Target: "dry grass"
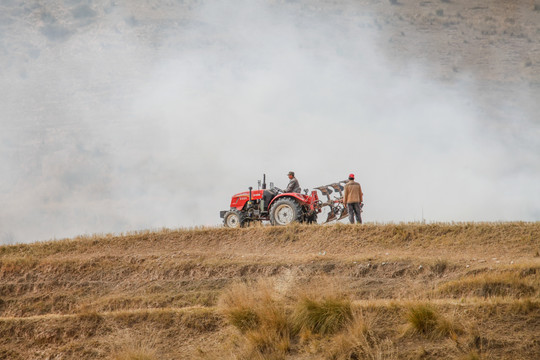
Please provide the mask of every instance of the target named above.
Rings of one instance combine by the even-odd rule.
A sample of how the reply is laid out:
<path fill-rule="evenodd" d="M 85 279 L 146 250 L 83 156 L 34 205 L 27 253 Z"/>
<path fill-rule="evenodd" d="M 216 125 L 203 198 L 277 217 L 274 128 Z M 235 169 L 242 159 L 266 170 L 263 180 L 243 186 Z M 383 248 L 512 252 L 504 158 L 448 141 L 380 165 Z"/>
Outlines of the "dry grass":
<path fill-rule="evenodd" d="M 292 315 L 292 321 L 294 328 L 297 332 L 304 331 L 308 331 L 317 334 L 326 335 L 335 333 L 341 330 L 352 318 L 351 301 L 346 299 L 335 296 L 319 300 L 306 297 L 302 298 L 297 304 Z"/>
<path fill-rule="evenodd" d="M 157 360 L 158 358 L 156 355 L 155 351 L 144 348 L 136 347 L 132 349 L 128 349 L 120 350 L 112 354 L 112 360 Z"/>
<path fill-rule="evenodd" d="M 111 345 L 112 351 L 109 358 L 112 360 L 154 360 L 161 359 L 156 348 L 157 338 L 158 334 L 152 332 L 145 334 L 138 334 L 131 331 L 122 331 Z"/>
<path fill-rule="evenodd" d="M 534 276 L 533 280 L 529 279 L 525 279 L 514 273 L 498 273 L 494 274 L 483 274 L 476 276 L 465 277 L 458 280 L 451 281 L 441 285 L 437 291 L 442 294 L 456 298 L 467 296 L 484 297 L 509 297 L 520 298 L 530 296 L 538 292 L 538 277 Z"/>
<path fill-rule="evenodd" d="M 285 319 L 284 309 L 280 300 L 277 296 L 272 282 L 261 280 L 255 283 L 236 283 L 224 291 L 219 301 L 219 305 L 229 322 L 243 332 L 262 326 L 269 326 L 280 331 L 286 331 L 288 325 Z"/>
<path fill-rule="evenodd" d="M 476 351 L 472 351 L 459 357 L 459 360 L 481 360 L 482 358 L 478 352 Z"/>
<path fill-rule="evenodd" d="M 271 357 L 278 358 L 285 355 L 290 349 L 292 330 L 291 324 L 283 300 L 276 297 L 277 292 L 272 282 L 260 280 L 256 283 L 236 283 L 224 292 L 219 303 L 219 307 L 229 322 L 243 333 L 248 345 L 246 354 L 249 358 L 264 357 Z"/>
<path fill-rule="evenodd" d="M 497 224 L 413 224 L 262 227 L 239 229 L 201 229 L 134 233 L 123 236 L 99 236 L 37 244 L 0 247 L 0 357 L 14 359 L 37 359 L 55 356 L 86 359 L 136 357 L 215 359 L 333 359 L 464 358 L 478 356 L 482 358 L 534 358 L 540 356 L 535 340 L 540 327 L 534 319 L 540 318 L 538 238 L 540 225 L 525 223 Z M 132 343 L 115 335 L 129 331 Z"/>
<path fill-rule="evenodd" d="M 280 358 L 292 351 L 292 345 L 304 342 L 318 335 L 324 336 L 337 333 L 350 323 L 352 319 L 352 306 L 350 300 L 342 296 L 323 292 L 311 297 L 308 291 L 302 291 L 301 295 L 277 292 L 277 283 L 266 280 L 255 283 L 237 283 L 224 291 L 219 303 L 221 311 L 230 323 L 242 333 L 247 346 L 246 357 Z"/>
<path fill-rule="evenodd" d="M 370 250 L 379 246 L 384 249 L 398 246 L 401 251 L 407 250 L 402 246 L 410 247 L 414 250 L 438 250 L 442 245 L 444 249 L 479 250 L 479 256 L 497 249 L 499 245 L 504 246 L 507 254 L 511 255 L 519 253 L 527 247 L 532 255 L 539 251 L 540 223 L 459 223 L 455 224 L 397 224 L 353 226 L 339 224 L 332 226 L 322 226 L 296 225 L 288 227 L 257 227 L 241 229 L 207 228 L 188 230 L 164 230 L 156 232 L 137 232 L 123 236 L 99 235 L 24 245 L 0 246 L 0 260 L 6 256 L 28 257 L 35 260 L 46 258 L 63 258 L 75 254 L 79 257 L 89 250 L 92 257 L 110 255 L 121 256 L 133 254 L 133 250 L 148 250 L 148 254 L 178 253 L 178 249 L 182 249 L 186 252 L 192 251 L 191 255 L 197 255 L 192 250 L 196 249 L 200 252 L 206 249 L 221 251 L 225 244 L 230 251 L 241 250 L 245 252 L 259 248 L 262 243 L 267 249 L 277 246 L 286 252 L 288 248 L 307 249 L 324 244 L 327 252 L 340 253 L 344 254 L 356 250 Z M 448 259 L 462 254 L 442 253 L 430 253 L 430 258 Z M 289 237 L 297 240 L 286 241 Z M 304 239 L 309 239 L 309 243 L 304 243 Z M 155 248 L 157 243 L 161 248 Z M 492 246 L 484 248 L 488 244 Z"/>
<path fill-rule="evenodd" d="M 429 304 L 416 304 L 409 307 L 406 317 L 410 329 L 414 333 L 422 334 L 422 335 L 430 337 L 456 337 L 456 335 L 464 332 L 454 322 L 450 321 L 441 315 L 439 311 Z"/>
<path fill-rule="evenodd" d="M 336 336 L 332 341 L 333 345 L 327 355 L 328 358 L 337 360 L 354 359 L 379 360 L 390 360 L 397 359 L 397 350 L 394 342 L 388 337 L 382 339 L 373 331 L 360 311 L 356 311 L 353 315 L 353 319 L 344 331 Z"/>

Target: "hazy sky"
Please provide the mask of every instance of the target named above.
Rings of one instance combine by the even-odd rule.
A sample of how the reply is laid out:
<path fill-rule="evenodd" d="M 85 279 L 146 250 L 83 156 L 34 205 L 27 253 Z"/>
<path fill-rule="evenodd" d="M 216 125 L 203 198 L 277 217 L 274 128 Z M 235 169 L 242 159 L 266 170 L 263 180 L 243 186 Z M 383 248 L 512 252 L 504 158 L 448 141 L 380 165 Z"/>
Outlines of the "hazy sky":
<path fill-rule="evenodd" d="M 491 122 L 475 104 L 475 76 L 469 73 L 450 81 L 433 80 L 413 58 L 398 67 L 382 53 L 375 34 L 323 13 L 299 12 L 279 2 L 247 1 L 190 2 L 183 5 L 135 5 L 120 1 L 6 1 L 0 14 L 0 243 L 27 242 L 92 233 L 119 232 L 142 229 L 220 224 L 219 211 L 228 208 L 231 195 L 256 185 L 263 173 L 278 186 L 286 187 L 288 170 L 295 171 L 303 189 L 342 180 L 353 171 L 364 188 L 365 221 L 385 222 L 419 221 L 423 217 L 429 221 L 540 221 L 540 124 L 535 113 L 509 111 L 505 122 Z M 524 87 L 516 96 L 537 101 Z"/>

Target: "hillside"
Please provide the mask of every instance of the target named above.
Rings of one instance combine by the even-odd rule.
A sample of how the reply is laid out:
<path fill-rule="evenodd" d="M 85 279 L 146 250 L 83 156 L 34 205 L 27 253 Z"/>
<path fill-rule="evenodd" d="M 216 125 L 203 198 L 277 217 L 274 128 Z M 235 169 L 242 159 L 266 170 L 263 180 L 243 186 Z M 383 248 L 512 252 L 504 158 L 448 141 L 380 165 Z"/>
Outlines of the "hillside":
<path fill-rule="evenodd" d="M 304 189 L 335 182 L 354 171 L 366 189 L 369 222 L 419 221 L 423 210 L 430 221 L 540 221 L 539 163 L 540 143 L 540 0 L 335 0 L 122 1 L 110 0 L 5 0 L 0 3 L 0 172 L 0 244 L 15 243 L 70 237 L 83 233 L 115 233 L 139 229 L 219 224 L 218 212 L 228 206 L 232 193 L 248 190 L 264 172 L 277 186 L 285 187 L 287 170 L 295 170 Z M 290 154 L 306 154 L 307 148 L 297 135 L 309 141 L 309 161 L 299 161 Z M 359 141 L 360 146 L 343 146 Z"/>
<path fill-rule="evenodd" d="M 217 359 L 358 359 L 531 359 L 540 357 L 540 223 L 464 223 L 460 224 L 339 225 L 327 226 L 254 227 L 243 229 L 207 228 L 82 237 L 41 243 L 0 247 L 0 359 Z M 283 324 L 298 324 L 298 309 L 308 300 L 344 304 L 347 315 L 337 328 L 328 332 L 302 327 L 277 336 L 263 319 L 282 319 L 275 314 L 283 314 Z M 255 317 L 257 326 L 235 321 L 238 309 Z M 426 326 L 413 325 L 418 311 L 428 314 Z M 281 309 L 272 315 L 268 318 L 268 309 Z"/>

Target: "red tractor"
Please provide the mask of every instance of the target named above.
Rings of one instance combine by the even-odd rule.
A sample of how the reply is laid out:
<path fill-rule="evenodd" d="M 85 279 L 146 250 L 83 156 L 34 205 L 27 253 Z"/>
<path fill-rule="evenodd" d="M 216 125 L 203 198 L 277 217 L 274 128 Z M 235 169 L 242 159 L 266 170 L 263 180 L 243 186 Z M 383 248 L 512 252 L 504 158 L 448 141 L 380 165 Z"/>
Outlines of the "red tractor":
<path fill-rule="evenodd" d="M 248 191 L 233 195 L 231 201 L 230 210 L 220 211 L 220 217 L 224 219 L 224 226 L 232 228 L 241 227 L 245 226 L 254 221 L 269 221 L 273 225 L 287 225 L 293 222 L 317 223 L 317 214 L 321 213 L 323 206 L 330 206 L 327 222 L 336 219 L 340 219 L 347 216 L 347 212 L 340 203 L 340 198 L 336 199 L 330 199 L 331 189 L 327 187 L 322 187 L 316 188 L 324 194 L 328 196 L 328 202 L 323 203 L 319 199 L 317 191 L 313 190 L 308 196 L 308 189 L 305 190 L 305 194 L 295 193 L 284 193 L 281 189 L 274 187 L 270 182 L 270 189 L 266 189 L 265 175 L 263 175 L 262 189 L 255 190 L 250 186 Z M 339 183 L 329 185 L 339 190 L 340 195 L 343 188 Z M 259 188 L 262 184 L 259 180 Z"/>

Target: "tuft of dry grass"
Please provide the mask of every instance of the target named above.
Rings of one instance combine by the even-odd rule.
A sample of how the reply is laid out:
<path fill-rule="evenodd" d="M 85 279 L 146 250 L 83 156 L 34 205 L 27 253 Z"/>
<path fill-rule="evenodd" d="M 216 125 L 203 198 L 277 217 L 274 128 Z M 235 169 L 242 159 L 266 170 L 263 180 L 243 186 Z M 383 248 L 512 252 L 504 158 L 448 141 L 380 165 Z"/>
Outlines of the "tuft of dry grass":
<path fill-rule="evenodd" d="M 422 304 L 422 305 L 411 306 L 407 315 L 407 320 L 411 326 L 414 331 L 424 334 L 429 334 L 435 331 L 437 327 L 439 319 L 438 315 L 434 309 L 430 305 Z"/>
<path fill-rule="evenodd" d="M 126 334 L 123 334 L 123 338 L 120 345 L 112 345 L 116 348 L 112 352 L 110 358 L 112 360 L 158 360 L 159 358 L 157 350 L 150 344 L 156 340 L 151 336 L 150 336 L 141 341 L 137 341 L 134 337 L 130 337 Z"/>
<path fill-rule="evenodd" d="M 291 344 L 292 329 L 284 303 L 276 298 L 275 285 L 271 281 L 260 280 L 255 283 L 237 283 L 225 290 L 219 301 L 219 308 L 229 322 L 243 333 L 248 345 L 247 358 L 253 358 L 261 357 L 268 358 L 279 358 L 289 351 Z"/>
<path fill-rule="evenodd" d="M 308 333 L 323 336 L 334 334 L 345 328 L 352 319 L 352 308 L 350 300 L 341 295 L 332 295 L 321 293 L 311 297 L 308 292 L 303 290 L 301 296 L 288 296 L 288 294 L 279 294 L 273 282 L 262 280 L 256 283 L 238 283 L 225 290 L 219 301 L 219 307 L 229 323 L 235 327 L 242 333 L 247 344 L 247 357 L 252 358 L 261 356 L 279 358 L 290 352 L 293 344 L 299 342 L 301 337 Z"/>
<path fill-rule="evenodd" d="M 352 320 L 351 300 L 335 296 L 320 299 L 314 299 L 306 297 L 302 298 L 296 306 L 292 315 L 293 328 L 297 331 L 307 330 L 313 333 L 324 335 L 333 334 L 339 331 Z"/>
<path fill-rule="evenodd" d="M 359 312 L 355 312 L 351 321 L 344 331 L 336 335 L 333 340 L 333 344 L 327 357 L 336 360 L 362 359 L 369 360 L 392 360 L 397 359 L 397 353 L 394 342 L 388 338 L 380 339 L 367 323 L 363 315 Z"/>
<path fill-rule="evenodd" d="M 257 294 L 251 291 L 248 284 L 237 283 L 225 290 L 220 299 L 218 305 L 229 322 L 243 333 L 260 325 L 260 319 L 257 310 L 262 302 L 270 300 L 267 294 Z"/>
<path fill-rule="evenodd" d="M 271 324 L 278 327 L 286 326 L 283 321 L 283 310 L 279 303 L 275 298 L 275 293 L 273 283 L 262 280 L 257 282 L 235 283 L 224 291 L 218 302 L 218 306 L 229 322 L 243 332 L 257 328 L 263 325 L 267 326 Z"/>
<path fill-rule="evenodd" d="M 417 304 L 409 307 L 406 317 L 410 330 L 414 333 L 418 333 L 433 338 L 451 336 L 455 337 L 456 333 L 461 333 L 462 331 L 458 326 L 444 317 L 430 304 Z"/>
<path fill-rule="evenodd" d="M 437 259 L 431 266 L 430 264 L 430 268 L 433 273 L 438 275 L 442 275 L 445 271 L 449 269 L 449 262 L 445 259 Z"/>
<path fill-rule="evenodd" d="M 540 309 L 540 302 L 538 301 L 533 301 L 530 299 L 524 299 L 526 300 L 516 301 L 512 303 L 512 310 L 519 314 L 528 314 L 537 310 Z"/>
<path fill-rule="evenodd" d="M 533 295 L 538 289 L 526 280 L 513 273 L 499 273 L 495 274 L 484 274 L 463 278 L 445 283 L 438 287 L 438 293 L 456 298 L 467 296 L 473 296 L 486 298 L 489 297 L 500 297 L 504 296 L 518 298 Z"/>

